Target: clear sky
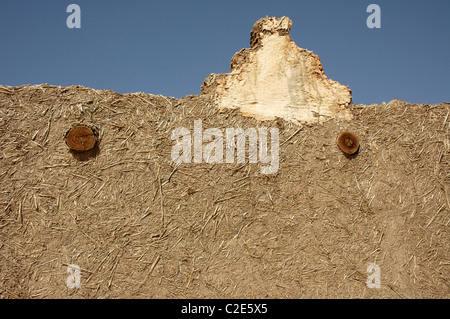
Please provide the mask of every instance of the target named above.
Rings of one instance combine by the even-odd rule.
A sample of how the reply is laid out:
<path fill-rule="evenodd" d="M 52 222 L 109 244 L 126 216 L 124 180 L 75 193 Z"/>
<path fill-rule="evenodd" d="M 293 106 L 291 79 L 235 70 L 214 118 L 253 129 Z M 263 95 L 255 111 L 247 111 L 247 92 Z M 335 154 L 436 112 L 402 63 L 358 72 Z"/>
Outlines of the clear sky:
<path fill-rule="evenodd" d="M 200 93 L 200 86 L 209 74 L 229 72 L 230 61 L 235 52 L 249 45 L 250 32 L 255 21 L 264 16 L 289 16 L 292 20 L 291 39 L 299 46 L 318 54 L 328 77 L 352 88 L 354 104 L 379 103 L 397 98 L 413 103 L 438 103 L 450 100 L 450 0 L 444 0 L 341 0 L 276 1 L 256 0 L 157 0 L 41 0 L 37 1 L 11 0 L 0 0 L 0 84 L 14 86 L 26 84 L 81 85 L 98 89 L 109 89 L 122 93 L 142 92 L 177 97 Z M 373 2 L 381 7 L 381 29 L 368 29 L 366 7 Z M 81 11 L 81 29 L 69 29 L 66 24 L 68 4 L 79 4 Z"/>

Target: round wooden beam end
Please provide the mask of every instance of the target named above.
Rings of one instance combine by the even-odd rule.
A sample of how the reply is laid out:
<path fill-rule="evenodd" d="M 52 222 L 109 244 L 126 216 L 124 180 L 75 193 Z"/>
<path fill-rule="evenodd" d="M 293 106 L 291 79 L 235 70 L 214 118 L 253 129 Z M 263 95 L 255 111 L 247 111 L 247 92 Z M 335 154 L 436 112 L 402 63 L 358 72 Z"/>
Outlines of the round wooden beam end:
<path fill-rule="evenodd" d="M 86 152 L 94 149 L 97 144 L 98 140 L 98 136 L 97 132 L 95 128 L 83 125 L 77 125 L 71 129 L 67 132 L 65 137 L 66 143 L 72 151 L 77 152 Z"/>
<path fill-rule="evenodd" d="M 346 131 L 342 133 L 338 137 L 337 141 L 339 148 L 347 155 L 354 155 L 358 153 L 360 146 L 360 144 L 358 138 L 355 134 L 351 132 Z"/>

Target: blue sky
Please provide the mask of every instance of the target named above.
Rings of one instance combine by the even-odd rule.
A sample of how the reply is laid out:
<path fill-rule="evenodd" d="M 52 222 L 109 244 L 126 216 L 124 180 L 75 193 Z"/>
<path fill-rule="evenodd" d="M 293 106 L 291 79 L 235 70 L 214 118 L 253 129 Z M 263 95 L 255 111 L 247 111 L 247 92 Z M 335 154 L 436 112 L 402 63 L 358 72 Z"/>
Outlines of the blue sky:
<path fill-rule="evenodd" d="M 229 72 L 230 61 L 235 52 L 249 45 L 250 31 L 255 21 L 264 16 L 289 16 L 293 21 L 290 38 L 299 46 L 310 50 L 319 55 L 328 77 L 351 87 L 355 104 L 379 103 L 397 98 L 413 103 L 438 103 L 450 100 L 450 0 L 415 1 L 411 0 L 341 0 L 276 1 L 256 0 L 208 0 L 167 0 L 163 1 L 137 0 L 41 0 L 37 1 L 11 0 L 0 0 L 0 84 L 15 86 L 24 84 L 81 85 L 98 89 L 110 89 L 121 93 L 142 92 L 177 97 L 200 93 L 200 86 L 209 74 Z M 368 29 L 366 8 L 371 2 L 381 6 L 381 29 Z M 66 7 L 73 2 L 81 7 L 81 29 L 68 29 Z"/>

